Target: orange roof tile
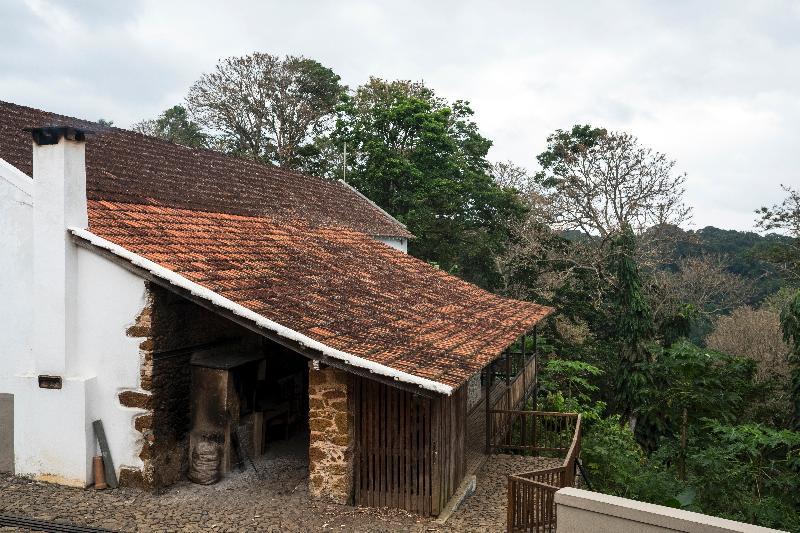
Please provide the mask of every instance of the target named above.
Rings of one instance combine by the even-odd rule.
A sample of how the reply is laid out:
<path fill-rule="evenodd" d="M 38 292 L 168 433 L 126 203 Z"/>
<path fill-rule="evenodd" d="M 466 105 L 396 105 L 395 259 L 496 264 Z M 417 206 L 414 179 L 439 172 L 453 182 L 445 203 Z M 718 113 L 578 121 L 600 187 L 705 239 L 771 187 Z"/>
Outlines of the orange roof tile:
<path fill-rule="evenodd" d="M 158 264 L 266 318 L 333 348 L 364 359 L 452 387 L 458 387 L 553 310 L 538 305 L 499 297 L 389 247 L 359 232 L 337 228 L 314 227 L 302 220 L 292 221 L 197 211 L 148 205 L 89 201 L 90 230 L 97 235 Z"/>

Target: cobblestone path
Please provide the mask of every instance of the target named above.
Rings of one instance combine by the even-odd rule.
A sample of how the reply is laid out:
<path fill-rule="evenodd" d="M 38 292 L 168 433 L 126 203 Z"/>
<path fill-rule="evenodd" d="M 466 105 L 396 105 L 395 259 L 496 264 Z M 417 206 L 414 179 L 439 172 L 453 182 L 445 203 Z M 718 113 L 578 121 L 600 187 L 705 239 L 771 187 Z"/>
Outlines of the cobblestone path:
<path fill-rule="evenodd" d="M 8 476 L 0 476 L 0 513 L 124 531 L 395 531 L 505 531 L 506 473 L 535 468 L 535 459 L 499 455 L 491 457 L 478 474 L 477 490 L 442 526 L 432 520 L 399 510 L 360 508 L 324 503 L 310 499 L 306 487 L 307 470 L 304 458 L 284 453 L 268 453 L 256 465 L 260 474 L 251 469 L 228 477 L 216 485 L 200 486 L 185 482 L 174 485 L 159 495 L 128 488 L 100 491 L 65 487 Z"/>

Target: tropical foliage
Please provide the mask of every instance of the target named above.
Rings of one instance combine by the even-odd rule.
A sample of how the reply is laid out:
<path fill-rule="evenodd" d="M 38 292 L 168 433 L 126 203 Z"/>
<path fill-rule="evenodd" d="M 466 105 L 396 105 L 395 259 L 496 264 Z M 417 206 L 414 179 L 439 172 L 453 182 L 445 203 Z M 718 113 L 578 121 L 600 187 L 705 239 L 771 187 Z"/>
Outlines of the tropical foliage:
<path fill-rule="evenodd" d="M 351 91 L 334 71 L 310 58 L 256 54 L 222 60 L 213 72 L 202 75 L 190 89 L 185 103 L 137 126 L 143 133 L 190 146 L 202 146 L 350 183 L 414 232 L 409 253 L 493 291 L 557 307 L 559 313 L 539 330 L 543 359 L 537 403 L 541 409 L 584 412 L 586 424 L 583 458 L 595 490 L 800 532 L 800 282 L 800 191 L 786 186 L 786 201 L 757 209 L 757 223 L 766 235 L 707 227 L 693 231 L 680 228 L 692 215 L 683 198 L 687 177 L 668 156 L 646 146 L 630 133 L 584 124 L 557 130 L 543 141 L 536 173 L 509 161 L 490 162 L 491 140 L 481 132 L 469 102 L 444 99 L 425 83 L 371 78 Z"/>

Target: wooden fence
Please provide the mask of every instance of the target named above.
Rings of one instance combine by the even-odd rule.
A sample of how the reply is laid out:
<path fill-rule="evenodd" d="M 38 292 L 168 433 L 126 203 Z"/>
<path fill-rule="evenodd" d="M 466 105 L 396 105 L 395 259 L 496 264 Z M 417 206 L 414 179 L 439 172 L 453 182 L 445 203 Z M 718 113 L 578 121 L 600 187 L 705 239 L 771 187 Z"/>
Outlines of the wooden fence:
<path fill-rule="evenodd" d="M 564 457 L 561 466 L 508 475 L 508 487 L 507 528 L 509 532 L 554 532 L 556 527 L 555 492 L 561 488 L 575 485 L 576 464 L 581 450 L 581 415 L 574 413 L 500 410 L 493 415 L 510 417 L 510 443 L 500 442 L 493 443 L 492 450 L 515 453 Z"/>
<path fill-rule="evenodd" d="M 487 452 L 492 452 L 491 446 L 498 441 L 506 441 L 509 437 L 510 428 L 513 417 L 509 414 L 523 407 L 526 400 L 535 386 L 537 377 L 536 372 L 536 357 L 526 359 L 523 352 L 521 368 L 513 379 L 509 379 L 505 391 L 496 398 L 493 404 L 487 406 L 487 425 L 486 432 Z M 487 392 L 487 399 L 490 394 Z"/>
<path fill-rule="evenodd" d="M 462 386 L 449 397 L 425 398 L 368 379 L 354 378 L 351 389 L 354 412 L 354 501 L 356 505 L 399 508 L 425 515 L 437 515 L 462 481 L 466 466 L 465 448 L 467 388 Z"/>

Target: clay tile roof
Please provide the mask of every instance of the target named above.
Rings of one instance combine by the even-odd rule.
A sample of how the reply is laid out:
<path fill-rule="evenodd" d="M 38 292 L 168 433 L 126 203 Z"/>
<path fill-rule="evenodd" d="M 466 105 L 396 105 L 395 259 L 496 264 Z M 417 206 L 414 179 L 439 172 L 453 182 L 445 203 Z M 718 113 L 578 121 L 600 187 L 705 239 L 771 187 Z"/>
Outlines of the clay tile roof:
<path fill-rule="evenodd" d="M 87 144 L 87 186 L 90 232 L 76 228 L 76 234 L 154 273 L 174 283 L 184 283 L 221 305 L 235 306 L 234 312 L 292 335 L 354 361 L 363 368 L 443 393 L 457 388 L 553 310 L 544 306 L 498 297 L 373 239 L 370 235 L 411 237 L 405 228 L 346 185 L 265 166 L 204 150 L 193 150 L 126 131 L 0 102 L 0 157 L 31 175 L 31 140 L 22 129 L 53 125 L 67 125 L 96 131 Z"/>
<path fill-rule="evenodd" d="M 32 175 L 31 136 L 24 128 L 64 125 L 95 131 L 87 144 L 87 195 L 90 199 L 159 205 L 254 216 L 301 218 L 313 226 L 342 226 L 371 235 L 409 238 L 413 237 L 404 226 L 344 183 L 315 177 L 222 154 L 214 151 L 189 148 L 132 132 L 0 101 L 0 157 L 27 174 Z"/>
<path fill-rule="evenodd" d="M 89 201 L 90 232 L 156 263 L 260 315 L 330 347 L 379 364 L 454 388 L 458 387 L 553 310 L 544 306 L 499 297 L 443 272 L 426 263 L 387 246 L 362 233 L 338 228 L 316 228 L 299 219 L 290 224 L 281 220 L 136 204 Z"/>

